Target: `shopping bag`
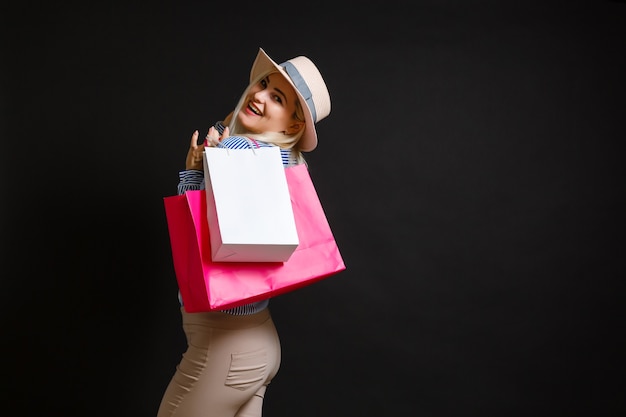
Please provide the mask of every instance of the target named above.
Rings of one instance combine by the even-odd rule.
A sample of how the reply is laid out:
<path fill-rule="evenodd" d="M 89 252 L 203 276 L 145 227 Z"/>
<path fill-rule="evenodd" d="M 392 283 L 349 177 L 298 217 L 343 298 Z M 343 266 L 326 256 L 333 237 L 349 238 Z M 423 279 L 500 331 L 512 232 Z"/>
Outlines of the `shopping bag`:
<path fill-rule="evenodd" d="M 284 262 L 216 262 L 212 260 L 208 221 L 206 213 L 207 206 L 206 191 L 188 191 L 183 195 L 164 197 L 164 201 L 174 269 L 185 310 L 190 313 L 226 309 L 287 293 L 319 281 L 342 271 L 346 268 L 306 165 L 300 165 L 284 168 L 294 215 L 299 244 L 289 259 Z"/>
<path fill-rule="evenodd" d="M 204 165 L 208 221 L 213 261 L 234 262 L 282 262 L 287 261 L 299 244 L 286 176 L 279 148 L 274 146 L 251 149 L 233 149 L 210 147 L 204 148 Z"/>

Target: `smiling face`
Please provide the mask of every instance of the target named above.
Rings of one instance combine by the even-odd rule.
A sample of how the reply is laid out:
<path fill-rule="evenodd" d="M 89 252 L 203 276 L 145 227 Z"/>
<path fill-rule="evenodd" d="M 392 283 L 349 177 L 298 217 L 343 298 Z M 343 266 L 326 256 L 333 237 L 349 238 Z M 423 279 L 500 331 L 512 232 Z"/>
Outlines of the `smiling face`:
<path fill-rule="evenodd" d="M 293 116 L 296 110 L 297 95 L 290 83 L 280 73 L 273 73 L 260 81 L 250 89 L 248 96 L 237 116 L 242 126 L 252 133 L 279 132 L 291 135 L 299 131 L 304 126 L 303 122 L 296 120 Z"/>

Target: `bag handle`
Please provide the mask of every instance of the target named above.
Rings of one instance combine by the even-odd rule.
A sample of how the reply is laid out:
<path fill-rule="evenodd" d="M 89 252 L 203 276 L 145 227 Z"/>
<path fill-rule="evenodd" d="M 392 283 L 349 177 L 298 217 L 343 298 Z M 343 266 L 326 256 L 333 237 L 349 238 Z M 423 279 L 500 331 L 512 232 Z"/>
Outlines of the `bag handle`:
<path fill-rule="evenodd" d="M 255 148 L 260 148 L 260 146 L 256 140 L 252 138 L 248 137 L 245 138 L 247 139 L 249 144 L 250 144 L 252 148 L 257 147 Z M 255 146 L 252 146 L 253 145 Z"/>
<path fill-rule="evenodd" d="M 256 155 L 256 153 L 254 150 L 256 146 L 257 149 L 261 147 L 260 146 L 256 140 L 252 138 L 248 137 L 245 137 L 246 140 L 250 146 L 251 149 L 254 155 Z"/>

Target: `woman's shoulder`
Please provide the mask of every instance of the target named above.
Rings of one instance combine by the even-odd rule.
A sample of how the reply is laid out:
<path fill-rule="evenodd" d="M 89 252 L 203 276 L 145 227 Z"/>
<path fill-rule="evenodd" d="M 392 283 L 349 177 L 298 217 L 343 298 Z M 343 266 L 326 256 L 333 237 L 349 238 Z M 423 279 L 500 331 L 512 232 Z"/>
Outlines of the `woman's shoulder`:
<path fill-rule="evenodd" d="M 227 148 L 232 149 L 247 149 L 251 148 L 250 139 L 246 137 L 240 136 L 230 136 L 221 140 L 218 146 Z"/>
<path fill-rule="evenodd" d="M 221 140 L 220 142 L 220 146 L 232 149 L 244 149 L 264 147 L 275 147 L 279 145 L 271 143 L 248 137 L 240 136 L 234 135 L 236 136 L 230 136 Z"/>
<path fill-rule="evenodd" d="M 221 140 L 218 146 L 219 147 L 231 149 L 247 149 L 263 147 L 278 147 L 278 145 L 268 142 L 266 142 L 242 136 L 230 136 Z M 293 149 L 289 148 L 280 148 L 281 158 L 284 166 L 290 166 L 298 164 L 298 160 L 297 155 Z"/>

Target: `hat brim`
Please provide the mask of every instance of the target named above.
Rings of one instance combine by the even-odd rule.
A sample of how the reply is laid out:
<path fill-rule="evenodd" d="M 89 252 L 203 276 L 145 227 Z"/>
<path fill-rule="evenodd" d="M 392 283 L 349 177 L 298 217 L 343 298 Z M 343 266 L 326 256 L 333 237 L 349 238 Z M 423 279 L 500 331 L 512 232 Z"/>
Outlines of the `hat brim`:
<path fill-rule="evenodd" d="M 291 84 L 295 91 L 301 104 L 305 118 L 305 130 L 299 141 L 298 146 L 301 151 L 306 152 L 312 151 L 316 148 L 318 141 L 315 125 L 311 111 L 306 103 L 306 99 L 300 92 L 287 73 L 283 68 L 269 57 L 261 47 L 251 69 L 250 76 L 250 81 L 254 80 L 261 74 L 275 69 Z"/>

